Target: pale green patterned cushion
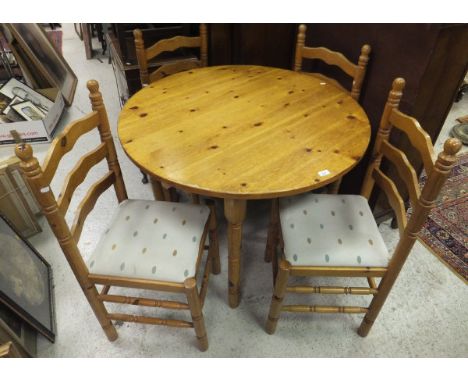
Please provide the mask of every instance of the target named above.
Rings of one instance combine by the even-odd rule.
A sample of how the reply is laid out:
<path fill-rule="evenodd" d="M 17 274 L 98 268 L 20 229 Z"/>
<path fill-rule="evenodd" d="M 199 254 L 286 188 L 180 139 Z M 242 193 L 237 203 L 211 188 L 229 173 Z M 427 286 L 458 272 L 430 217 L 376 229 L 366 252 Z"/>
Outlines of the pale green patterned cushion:
<path fill-rule="evenodd" d="M 356 195 L 338 195 L 314 194 L 310 193 L 297 197 L 282 199 L 280 203 L 280 213 L 284 244 L 285 258 L 294 266 L 349 266 L 386 267 L 388 263 L 388 251 L 378 229 L 367 201 L 364 197 Z"/>
<path fill-rule="evenodd" d="M 99 274 L 175 282 L 182 282 L 186 279 L 195 275 L 200 242 L 210 211 L 207 206 L 189 204 L 136 200 L 126 200 L 119 205 L 118 209 L 109 226 L 101 238 L 93 254 L 88 261 L 89 271 L 94 274 Z"/>

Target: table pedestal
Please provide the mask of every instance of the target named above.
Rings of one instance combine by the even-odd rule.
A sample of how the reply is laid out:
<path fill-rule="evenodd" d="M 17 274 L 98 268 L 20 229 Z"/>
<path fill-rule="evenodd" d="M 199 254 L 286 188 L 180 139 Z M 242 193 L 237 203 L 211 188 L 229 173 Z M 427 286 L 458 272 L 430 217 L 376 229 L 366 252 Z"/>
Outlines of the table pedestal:
<path fill-rule="evenodd" d="M 241 256 L 242 226 L 246 212 L 246 200 L 232 199 L 224 199 L 224 210 L 225 216 L 228 222 L 228 292 L 229 304 L 231 308 L 235 308 L 239 305 L 240 299 L 240 278 Z"/>

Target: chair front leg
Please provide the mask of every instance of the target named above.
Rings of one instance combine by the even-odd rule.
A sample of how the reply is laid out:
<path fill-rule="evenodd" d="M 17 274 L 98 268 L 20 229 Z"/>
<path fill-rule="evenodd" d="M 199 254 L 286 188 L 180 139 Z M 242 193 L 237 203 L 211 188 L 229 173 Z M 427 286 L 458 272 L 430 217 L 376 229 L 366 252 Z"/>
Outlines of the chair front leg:
<path fill-rule="evenodd" d="M 269 334 L 274 334 L 280 314 L 286 289 L 290 271 L 290 263 L 285 260 L 281 260 L 272 298 L 268 317 L 266 325 L 266 332 Z"/>
<path fill-rule="evenodd" d="M 190 309 L 193 324 L 196 335 L 198 341 L 199 349 L 202 351 L 206 351 L 208 348 L 208 340 L 200 301 L 197 289 L 197 286 L 195 278 L 190 278 L 185 280 L 184 284 L 185 292 Z"/>
<path fill-rule="evenodd" d="M 118 337 L 117 332 L 112 322 L 108 317 L 108 313 L 106 308 L 103 302 L 98 299 L 98 292 L 95 285 L 90 285 L 87 287 L 82 288 L 87 299 L 102 328 L 106 335 L 109 341 L 114 342 Z"/>

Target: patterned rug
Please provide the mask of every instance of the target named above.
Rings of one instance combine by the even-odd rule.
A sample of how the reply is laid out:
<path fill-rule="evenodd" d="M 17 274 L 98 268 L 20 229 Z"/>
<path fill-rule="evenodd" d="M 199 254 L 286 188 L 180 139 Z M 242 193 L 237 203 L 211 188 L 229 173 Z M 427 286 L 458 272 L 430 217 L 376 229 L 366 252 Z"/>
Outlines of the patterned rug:
<path fill-rule="evenodd" d="M 433 253 L 440 259 L 468 285 L 468 167 L 468 152 L 459 157 L 459 160 L 443 188 L 436 203 L 436 207 L 432 210 L 427 220 L 425 225 L 419 234 L 420 241 Z M 427 175 L 423 173 L 420 180 L 421 188 L 427 179 Z"/>

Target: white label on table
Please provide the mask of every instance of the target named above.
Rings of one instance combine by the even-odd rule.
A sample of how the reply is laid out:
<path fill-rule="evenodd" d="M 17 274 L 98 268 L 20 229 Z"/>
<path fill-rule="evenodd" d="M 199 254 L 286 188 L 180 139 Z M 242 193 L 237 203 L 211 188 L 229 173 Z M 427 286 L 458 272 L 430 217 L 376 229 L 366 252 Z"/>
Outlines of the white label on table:
<path fill-rule="evenodd" d="M 50 187 L 48 185 L 47 187 L 41 188 L 40 191 L 42 193 L 46 193 L 50 191 Z"/>
<path fill-rule="evenodd" d="M 325 176 L 330 174 L 330 171 L 326 169 L 325 170 L 319 171 L 318 174 L 320 176 Z"/>

